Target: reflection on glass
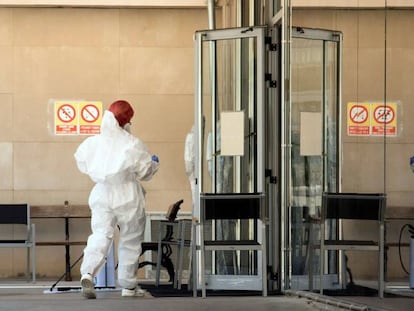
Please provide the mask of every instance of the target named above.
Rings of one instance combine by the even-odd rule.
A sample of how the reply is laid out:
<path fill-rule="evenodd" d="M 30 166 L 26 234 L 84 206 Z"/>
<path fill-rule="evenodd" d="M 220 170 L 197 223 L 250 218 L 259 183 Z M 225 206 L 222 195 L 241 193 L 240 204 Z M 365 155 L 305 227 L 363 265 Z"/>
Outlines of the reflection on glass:
<path fill-rule="evenodd" d="M 317 40 L 296 39 L 293 41 L 292 54 L 292 117 L 291 121 L 292 157 L 292 206 L 299 207 L 306 207 L 309 213 L 313 214 L 317 214 L 317 207 L 320 206 L 320 200 L 323 182 L 322 169 L 322 159 L 321 155 L 311 156 L 302 156 L 300 142 L 301 114 L 304 112 L 312 112 L 322 113 L 323 109 L 323 41 Z M 322 144 L 322 140 L 318 143 Z"/>
<path fill-rule="evenodd" d="M 292 45 L 291 71 L 292 77 L 291 122 L 291 139 L 292 143 L 291 156 L 291 195 L 292 275 L 307 275 L 309 267 L 312 264 L 314 273 L 318 271 L 318 258 L 313 256 L 313 262 L 309 262 L 309 239 L 317 236 L 318 232 L 311 231 L 308 220 L 312 217 L 319 217 L 322 191 L 337 191 L 337 137 L 338 73 L 337 42 L 300 38 L 294 38 Z M 320 124 L 313 124 L 315 143 L 320 146 L 305 146 L 304 136 L 309 137 L 309 133 L 300 133 L 305 129 L 313 127 L 302 123 L 306 122 L 320 122 Z M 304 284 L 293 284 L 293 287 L 300 287 Z M 332 235 L 336 228 L 331 225 Z"/>
<path fill-rule="evenodd" d="M 203 46 L 203 98 L 202 111 L 205 121 L 204 141 L 203 145 L 204 151 L 202 193 L 240 193 L 255 192 L 255 179 L 256 175 L 255 168 L 256 161 L 255 148 L 256 143 L 255 96 L 255 71 L 256 67 L 254 53 L 255 39 L 250 38 L 223 40 L 213 42 L 205 42 Z M 243 110 L 245 118 L 244 123 L 245 151 L 243 156 L 221 156 L 220 117 L 222 112 L 234 112 Z"/>
<path fill-rule="evenodd" d="M 205 123 L 202 146 L 202 177 L 201 192 L 206 193 L 252 193 L 256 191 L 256 143 L 256 118 L 255 114 L 256 100 L 255 92 L 256 88 L 256 64 L 255 60 L 256 38 L 251 38 L 234 39 L 203 42 L 203 55 L 202 70 L 203 74 L 202 113 Z M 211 273 L 220 274 L 256 274 L 257 268 L 257 253 L 250 251 L 215 251 L 213 256 L 206 258 L 206 262 L 211 266 Z M 223 112 L 235 112 L 242 111 L 244 116 L 244 153 L 240 156 L 222 156 L 221 151 L 221 116 Z M 256 233 L 256 224 L 249 220 L 216 220 L 210 224 L 209 233 L 215 240 L 231 240 L 249 238 Z"/>

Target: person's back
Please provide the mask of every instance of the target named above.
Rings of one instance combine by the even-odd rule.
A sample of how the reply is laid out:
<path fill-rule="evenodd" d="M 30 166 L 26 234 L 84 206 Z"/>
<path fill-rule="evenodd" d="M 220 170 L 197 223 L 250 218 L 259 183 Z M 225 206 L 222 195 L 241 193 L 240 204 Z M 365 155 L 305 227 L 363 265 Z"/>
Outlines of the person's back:
<path fill-rule="evenodd" d="M 145 145 L 137 138 L 133 136 L 119 126 L 114 116 L 110 111 L 106 111 L 102 121 L 101 134 L 87 138 L 79 147 L 75 155 L 80 171 L 90 176 L 93 181 L 97 183 L 110 183 L 114 184 L 122 182 L 122 178 L 128 177 L 128 173 L 136 173 L 136 177 L 140 180 L 145 180 L 151 175 L 153 168 L 153 163 L 150 155 Z"/>

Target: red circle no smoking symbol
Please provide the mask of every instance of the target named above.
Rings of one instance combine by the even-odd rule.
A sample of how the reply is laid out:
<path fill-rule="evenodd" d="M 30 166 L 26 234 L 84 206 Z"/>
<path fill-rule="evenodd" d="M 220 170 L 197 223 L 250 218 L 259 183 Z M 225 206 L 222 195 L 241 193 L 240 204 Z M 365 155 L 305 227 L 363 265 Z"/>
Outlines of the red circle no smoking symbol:
<path fill-rule="evenodd" d="M 379 106 L 375 108 L 374 113 L 374 117 L 376 122 L 378 123 L 387 124 L 391 123 L 394 119 L 395 117 L 395 113 L 393 108 L 388 106 Z"/>
<path fill-rule="evenodd" d="M 354 105 L 356 106 L 352 106 L 352 107 L 349 114 L 351 121 L 358 124 L 366 122 L 368 118 L 368 111 L 366 107 L 364 106 L 358 105 Z"/>
<path fill-rule="evenodd" d="M 76 115 L 76 111 L 74 107 L 72 105 L 66 104 L 64 104 L 58 108 L 57 115 L 60 121 L 67 123 L 71 122 L 75 119 Z"/>
<path fill-rule="evenodd" d="M 100 115 L 100 112 L 98 108 L 94 105 L 87 105 L 83 107 L 81 111 L 81 116 L 84 121 L 89 123 L 93 123 L 97 121 Z"/>

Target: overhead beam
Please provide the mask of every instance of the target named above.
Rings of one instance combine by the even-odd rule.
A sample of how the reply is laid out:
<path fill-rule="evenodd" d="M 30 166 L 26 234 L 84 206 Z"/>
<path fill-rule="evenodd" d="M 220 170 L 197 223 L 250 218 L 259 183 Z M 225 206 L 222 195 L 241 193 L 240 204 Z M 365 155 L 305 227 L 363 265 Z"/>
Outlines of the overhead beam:
<path fill-rule="evenodd" d="M 207 7 L 207 0 L 116 0 L 118 1 L 110 0 L 87 0 L 89 1 L 81 0 L 15 0 L 11 1 L 5 0 L 0 0 L 0 6 L 15 7 L 96 7 L 121 8 L 119 7 L 132 8 L 136 7 L 143 8 L 175 8 L 173 7 L 182 8 L 190 8 Z"/>
<path fill-rule="evenodd" d="M 350 8 L 354 9 L 361 8 L 386 8 L 384 7 L 393 8 L 414 8 L 414 0 L 345 0 L 347 1 L 341 0 L 291 0 L 291 4 L 293 8 Z"/>

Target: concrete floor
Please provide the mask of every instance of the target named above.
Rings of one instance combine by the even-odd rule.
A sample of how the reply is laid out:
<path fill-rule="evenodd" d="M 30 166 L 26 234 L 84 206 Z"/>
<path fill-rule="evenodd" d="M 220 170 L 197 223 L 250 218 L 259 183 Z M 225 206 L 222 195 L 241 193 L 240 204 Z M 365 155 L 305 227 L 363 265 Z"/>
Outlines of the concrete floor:
<path fill-rule="evenodd" d="M 0 311 L 21 311 L 25 310 L 54 311 L 73 311 L 83 310 L 102 311 L 117 310 L 121 311 L 138 310 L 165 311 L 173 310 L 186 311 L 202 311 L 207 310 L 222 311 L 236 311 L 245 310 L 264 311 L 293 310 L 297 311 L 306 310 L 352 310 L 399 311 L 414 310 L 414 295 L 411 290 L 396 290 L 406 296 L 392 296 L 388 295 L 382 299 L 375 297 L 330 297 L 304 292 L 289 292 L 285 295 L 263 297 L 259 296 L 239 296 L 235 297 L 227 296 L 201 298 L 185 297 L 171 297 L 156 298 L 147 293 L 143 298 L 121 298 L 119 289 L 98 291 L 96 300 L 87 300 L 83 298 L 78 290 L 57 293 L 48 291 L 55 281 L 38 281 L 35 285 L 24 281 L 16 281 L 0 280 Z M 79 282 L 62 282 L 59 286 L 79 287 Z M 388 288 L 387 293 L 394 292 Z"/>
<path fill-rule="evenodd" d="M 376 310 L 380 311 L 384 310 L 397 311 L 403 311 L 414 310 L 414 290 L 410 289 L 407 284 L 403 283 L 387 283 L 385 291 L 385 297 L 381 299 L 378 297 L 366 297 L 362 296 L 344 297 L 339 297 L 344 301 L 370 306 L 370 310 Z M 372 282 L 367 282 L 365 285 L 364 282 L 360 282 L 361 285 L 364 285 L 369 287 Z M 374 288 L 376 286 L 370 286 Z"/>
<path fill-rule="evenodd" d="M 340 296 L 334 297 L 328 296 L 324 296 L 317 294 L 304 291 L 300 292 L 294 292 L 296 296 L 309 299 L 318 302 L 328 308 L 326 310 L 332 310 L 330 307 L 335 305 L 340 306 L 339 310 L 356 310 L 379 311 L 403 311 L 414 310 L 414 290 L 409 289 L 408 286 L 404 286 L 388 284 L 384 294 L 384 298 L 380 298 L 376 296 L 373 297 L 369 296 Z M 370 286 L 373 282 L 366 282 L 369 284 L 359 284 L 368 287 L 375 288 L 374 286 Z M 320 310 L 325 310 L 324 307 Z"/>
<path fill-rule="evenodd" d="M 79 291 L 76 290 L 62 293 L 49 293 L 50 284 L 37 284 L 34 286 L 13 283 L 15 284 L 2 284 L 0 287 L 0 310 L 15 311 L 31 310 L 48 311 L 76 311 L 81 310 L 104 311 L 112 311 L 117 310 L 121 311 L 138 310 L 165 311 L 173 310 L 186 311 L 202 311 L 207 310 L 222 311 L 236 311 L 245 310 L 266 311 L 289 310 L 293 311 L 308 310 L 318 310 L 305 299 L 294 297 L 284 296 L 262 297 L 237 297 L 237 300 L 230 297 L 209 297 L 205 299 L 189 297 L 159 298 L 155 298 L 148 294 L 141 298 L 122 298 L 120 294 L 120 290 L 103 290 L 97 291 L 97 300 L 87 300 L 82 297 Z M 73 282 L 72 286 L 79 286 L 79 283 Z"/>

